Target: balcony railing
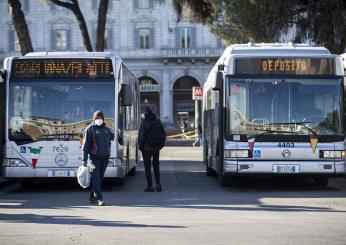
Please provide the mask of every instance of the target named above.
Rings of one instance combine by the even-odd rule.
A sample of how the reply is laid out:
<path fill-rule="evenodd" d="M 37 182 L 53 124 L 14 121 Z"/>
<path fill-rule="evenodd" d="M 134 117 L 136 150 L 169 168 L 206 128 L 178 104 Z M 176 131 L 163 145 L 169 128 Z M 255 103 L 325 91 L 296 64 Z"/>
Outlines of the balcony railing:
<path fill-rule="evenodd" d="M 213 58 L 220 57 L 224 50 L 225 49 L 219 48 L 191 48 L 187 49 L 179 48 L 166 48 L 162 49 L 162 57 L 165 58 Z"/>

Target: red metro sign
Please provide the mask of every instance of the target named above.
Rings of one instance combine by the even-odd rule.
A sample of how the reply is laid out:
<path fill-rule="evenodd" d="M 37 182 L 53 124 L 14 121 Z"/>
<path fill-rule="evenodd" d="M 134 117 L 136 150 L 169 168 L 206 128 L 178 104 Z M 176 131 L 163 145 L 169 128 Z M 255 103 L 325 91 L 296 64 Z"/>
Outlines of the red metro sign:
<path fill-rule="evenodd" d="M 203 96 L 203 91 L 202 87 L 195 87 L 194 85 L 192 92 L 193 92 L 192 95 L 193 100 L 202 100 Z"/>

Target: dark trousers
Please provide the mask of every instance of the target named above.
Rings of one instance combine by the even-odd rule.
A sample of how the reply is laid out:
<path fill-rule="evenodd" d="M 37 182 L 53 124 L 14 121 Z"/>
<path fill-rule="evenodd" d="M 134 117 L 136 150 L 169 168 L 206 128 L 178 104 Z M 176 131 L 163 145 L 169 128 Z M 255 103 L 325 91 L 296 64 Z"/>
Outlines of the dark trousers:
<path fill-rule="evenodd" d="M 92 188 L 92 190 L 90 196 L 95 198 L 98 200 L 103 200 L 102 194 L 101 192 L 101 188 L 103 181 L 105 172 L 108 165 L 109 158 L 101 159 L 97 158 L 93 158 L 91 159 L 93 166 L 94 164 L 95 168 L 91 174 Z"/>
<path fill-rule="evenodd" d="M 160 177 L 159 158 L 159 151 L 142 151 L 142 154 L 144 163 L 146 178 L 147 183 L 147 187 L 152 187 L 152 180 L 151 169 L 151 165 L 153 165 L 154 172 L 156 185 L 160 185 Z"/>

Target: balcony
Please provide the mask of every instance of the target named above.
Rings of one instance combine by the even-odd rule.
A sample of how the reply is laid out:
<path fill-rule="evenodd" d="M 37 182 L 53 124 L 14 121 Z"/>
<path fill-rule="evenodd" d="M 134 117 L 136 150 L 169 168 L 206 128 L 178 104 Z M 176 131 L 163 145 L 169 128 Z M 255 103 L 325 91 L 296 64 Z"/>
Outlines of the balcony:
<path fill-rule="evenodd" d="M 188 49 L 178 48 L 163 48 L 162 50 L 161 48 L 162 54 L 162 58 L 167 59 L 215 59 L 219 58 L 222 54 L 224 50 L 223 48 L 192 48 Z"/>

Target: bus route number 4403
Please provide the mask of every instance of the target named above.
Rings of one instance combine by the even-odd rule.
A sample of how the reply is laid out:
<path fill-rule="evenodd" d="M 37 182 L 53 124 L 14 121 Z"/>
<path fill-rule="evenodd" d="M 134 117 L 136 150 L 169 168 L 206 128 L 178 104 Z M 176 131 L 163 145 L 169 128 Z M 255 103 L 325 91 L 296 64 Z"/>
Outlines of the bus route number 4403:
<path fill-rule="evenodd" d="M 277 147 L 282 148 L 294 148 L 295 147 L 294 143 L 278 143 Z"/>

